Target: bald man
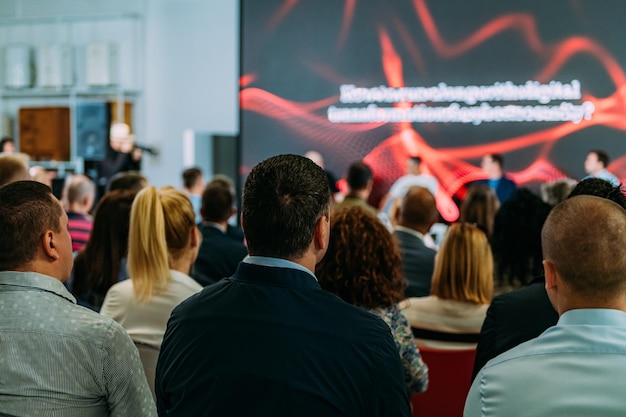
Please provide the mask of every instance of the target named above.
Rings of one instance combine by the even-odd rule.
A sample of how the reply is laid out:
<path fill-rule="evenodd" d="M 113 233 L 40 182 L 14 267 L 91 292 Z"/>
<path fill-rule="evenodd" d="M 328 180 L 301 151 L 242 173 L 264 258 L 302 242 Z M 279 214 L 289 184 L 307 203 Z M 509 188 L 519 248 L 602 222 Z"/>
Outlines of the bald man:
<path fill-rule="evenodd" d="M 424 239 L 433 225 L 437 220 L 438 214 L 434 197 L 427 188 L 419 186 L 412 186 L 407 192 L 396 214 L 397 225 L 394 230 L 394 235 L 399 246 L 402 258 L 403 274 L 406 282 L 405 297 L 420 297 L 430 295 L 431 281 L 436 251 L 425 244 Z"/>
<path fill-rule="evenodd" d="M 560 317 L 558 322 L 539 336 L 508 351 L 490 361 L 478 374 L 471 388 L 465 407 L 465 416 L 582 416 L 623 416 L 626 404 L 622 382 L 626 369 L 626 253 L 626 210 L 612 201 L 594 196 L 577 196 L 568 199 L 556 206 L 547 218 L 542 231 L 542 243 L 546 281 L 545 287 L 551 302 Z"/>

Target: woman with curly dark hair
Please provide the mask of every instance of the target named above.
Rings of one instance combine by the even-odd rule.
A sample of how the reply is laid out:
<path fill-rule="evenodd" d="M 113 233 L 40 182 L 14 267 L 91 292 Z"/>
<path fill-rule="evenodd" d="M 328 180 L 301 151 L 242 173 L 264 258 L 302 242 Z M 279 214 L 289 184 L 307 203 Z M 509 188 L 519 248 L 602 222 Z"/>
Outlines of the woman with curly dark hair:
<path fill-rule="evenodd" d="M 391 234 L 377 218 L 365 212 L 362 208 L 356 206 L 341 211 L 332 218 L 329 247 L 324 259 L 316 266 L 316 275 L 322 288 L 334 293 L 348 303 L 367 310 L 381 317 L 390 327 L 403 362 L 407 388 L 410 394 L 424 391 L 428 383 L 428 371 L 418 351 L 406 317 L 398 308 L 397 303 L 404 297 L 403 280 L 400 255 Z"/>

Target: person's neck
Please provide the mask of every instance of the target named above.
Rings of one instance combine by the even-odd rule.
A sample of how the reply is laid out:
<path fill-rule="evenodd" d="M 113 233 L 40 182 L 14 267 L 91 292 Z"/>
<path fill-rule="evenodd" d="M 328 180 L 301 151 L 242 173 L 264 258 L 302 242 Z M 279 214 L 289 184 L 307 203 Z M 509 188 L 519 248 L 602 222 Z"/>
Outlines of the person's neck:
<path fill-rule="evenodd" d="M 186 275 L 189 275 L 193 262 L 190 255 L 188 256 L 183 256 L 177 259 L 171 259 L 169 263 L 170 269 L 180 272 Z"/>
<path fill-rule="evenodd" d="M 409 224 L 400 222 L 398 225 L 406 228 L 414 230 L 424 235 L 429 232 L 430 228 L 430 227 L 425 226 L 421 225 Z"/>
<path fill-rule="evenodd" d="M 370 193 L 368 190 L 350 190 L 346 197 L 358 198 L 359 199 L 365 200 L 369 197 Z"/>
<path fill-rule="evenodd" d="M 87 215 L 89 211 L 88 208 L 81 204 L 75 203 L 70 203 L 68 206 L 68 210 L 66 211 L 79 214 Z"/>

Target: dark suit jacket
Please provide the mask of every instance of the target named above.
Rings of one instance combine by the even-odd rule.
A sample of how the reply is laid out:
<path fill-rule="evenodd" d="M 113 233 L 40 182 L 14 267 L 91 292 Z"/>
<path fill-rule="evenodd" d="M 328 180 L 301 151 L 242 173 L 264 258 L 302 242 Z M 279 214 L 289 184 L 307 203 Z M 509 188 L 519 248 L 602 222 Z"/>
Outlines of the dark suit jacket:
<path fill-rule="evenodd" d="M 402 258 L 402 267 L 405 280 L 408 281 L 408 285 L 405 289 L 405 297 L 420 297 L 430 295 L 431 283 L 432 276 L 436 251 L 426 246 L 421 239 L 411 234 L 401 230 L 397 230 L 393 232 L 399 245 Z"/>
<path fill-rule="evenodd" d="M 387 325 L 373 314 L 347 304 L 332 294 L 321 289 L 315 278 L 306 272 L 294 269 L 262 266 L 242 262 L 234 276 L 207 287 L 175 308 L 168 323 L 157 366 L 156 391 L 159 416 L 290 416 L 312 417 L 345 416 L 410 416 L 409 401 L 399 354 Z"/>
<path fill-rule="evenodd" d="M 506 201 L 517 189 L 515 182 L 505 176 L 503 176 L 500 180 L 497 187 L 495 191 L 499 201 L 502 203 Z M 489 180 L 480 180 L 475 182 L 477 183 L 489 184 Z"/>
<path fill-rule="evenodd" d="M 213 226 L 202 224 L 199 227 L 202 234 L 203 238 L 191 276 L 199 283 L 204 286 L 212 284 L 223 278 L 232 276 L 236 270 L 239 263 L 248 253 L 247 249 L 244 244 Z"/>
<path fill-rule="evenodd" d="M 480 333 L 473 373 L 473 378 L 489 360 L 514 347 L 538 336 L 548 328 L 556 324 L 559 316 L 552 306 L 545 290 L 545 281 L 543 277 L 535 280 L 527 287 L 497 296 L 493 300 L 489 308 Z"/>

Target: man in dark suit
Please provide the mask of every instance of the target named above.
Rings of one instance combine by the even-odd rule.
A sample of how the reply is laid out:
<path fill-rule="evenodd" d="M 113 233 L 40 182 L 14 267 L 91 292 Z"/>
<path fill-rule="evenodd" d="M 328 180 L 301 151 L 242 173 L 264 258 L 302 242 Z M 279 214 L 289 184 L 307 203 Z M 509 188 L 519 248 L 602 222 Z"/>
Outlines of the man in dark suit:
<path fill-rule="evenodd" d="M 494 298 L 489 308 L 480 333 L 473 373 L 473 378 L 489 360 L 520 344 L 538 336 L 558 321 L 558 316 L 549 299 L 545 287 L 545 277 L 539 277 L 526 287 L 521 289 L 500 295 Z M 573 189 L 568 198 L 580 195 L 590 195 L 609 199 L 626 208 L 626 198 L 619 188 L 600 178 L 591 178 L 582 181 Z"/>
<path fill-rule="evenodd" d="M 504 202 L 514 193 L 517 188 L 515 182 L 506 176 L 503 170 L 504 159 L 501 154 L 486 154 L 481 161 L 481 168 L 488 174 L 489 178 L 486 180 L 477 181 L 477 183 L 485 183 L 495 190 L 497 196 L 500 203 Z"/>
<path fill-rule="evenodd" d="M 394 231 L 394 235 L 399 245 L 402 258 L 403 275 L 406 281 L 405 297 L 421 297 L 430 295 L 431 282 L 436 251 L 425 245 L 424 238 L 437 219 L 438 214 L 434 197 L 427 188 L 413 185 L 407 192 L 396 215 L 397 225 Z"/>
<path fill-rule="evenodd" d="M 400 357 L 388 326 L 375 315 L 347 304 L 332 294 L 322 290 L 312 272 L 328 248 L 330 228 L 329 219 L 330 193 L 324 171 L 307 158 L 295 155 L 280 155 L 263 161 L 252 169 L 244 186 L 242 204 L 242 223 L 250 254 L 239 266 L 233 277 L 223 279 L 180 304 L 173 312 L 168 324 L 157 365 L 156 390 L 159 415 L 164 416 L 346 416 L 407 416 L 411 415 Z"/>
<path fill-rule="evenodd" d="M 232 276 L 236 270 L 239 263 L 248 253 L 247 249 L 241 241 L 231 236 L 227 232 L 229 226 L 228 221 L 235 211 L 233 204 L 233 196 L 229 188 L 219 185 L 210 185 L 202 192 L 202 204 L 200 210 L 203 220 L 199 227 L 203 238 L 193 270 L 192 277 L 203 286 L 212 284 L 223 278 Z"/>

